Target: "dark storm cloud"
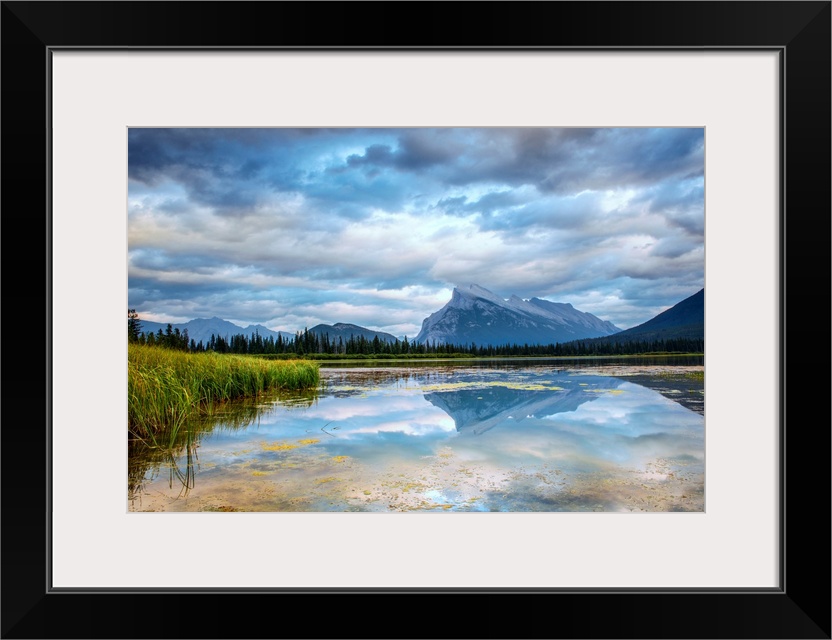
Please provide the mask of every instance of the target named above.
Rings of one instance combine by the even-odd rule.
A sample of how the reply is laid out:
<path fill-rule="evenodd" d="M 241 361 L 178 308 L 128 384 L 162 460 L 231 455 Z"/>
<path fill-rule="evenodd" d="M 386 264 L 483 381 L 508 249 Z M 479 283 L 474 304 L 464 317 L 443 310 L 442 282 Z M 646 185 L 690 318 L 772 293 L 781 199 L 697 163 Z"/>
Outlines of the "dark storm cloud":
<path fill-rule="evenodd" d="M 573 194 L 587 189 L 600 190 L 643 186 L 673 176 L 686 175 L 702 167 L 704 137 L 701 129 L 654 130 L 648 129 L 580 130 L 515 129 L 503 132 L 498 138 L 502 144 L 481 148 L 475 162 L 470 162 L 451 178 L 454 182 L 464 184 L 473 180 L 500 182 L 511 185 L 532 184 L 544 193 Z"/>
<path fill-rule="evenodd" d="M 404 132 L 399 139 L 399 150 L 396 159 L 398 167 L 408 170 L 422 170 L 429 167 L 451 163 L 459 156 L 465 145 L 459 136 L 454 136 L 453 130 L 439 129 L 426 129 L 424 130 L 412 130 Z"/>
<path fill-rule="evenodd" d="M 669 222 L 700 238 L 704 238 L 704 185 L 702 180 L 695 180 L 693 185 L 690 180 L 680 184 L 669 183 L 661 186 L 654 197 L 650 199 L 650 211 L 661 214 L 667 218 Z"/>
<path fill-rule="evenodd" d="M 390 181 L 404 185 L 417 180 L 444 194 L 435 201 L 438 208 L 452 215 L 481 214 L 487 228 L 505 227 L 508 222 L 490 220 L 491 214 L 532 200 L 531 194 L 517 191 L 520 186 L 533 190 L 536 199 L 549 195 L 569 198 L 587 190 L 596 192 L 653 187 L 658 183 L 697 178 L 701 186 L 704 158 L 704 135 L 702 129 L 598 129 L 495 128 L 491 129 L 419 129 L 389 132 L 394 141 L 367 145 L 361 154 L 350 154 L 344 163 L 330 167 L 331 174 L 343 177 L 361 171 L 357 178 L 368 182 L 386 175 Z M 693 233 L 698 232 L 695 220 L 684 210 L 667 210 L 679 226 Z M 477 198 L 446 192 L 490 185 L 490 192 Z M 387 204 L 392 207 L 401 206 L 405 194 L 389 189 Z M 557 217 L 516 216 L 514 224 L 546 219 L 552 224 L 558 224 Z M 681 194 L 658 193 L 653 209 L 666 205 L 659 197 L 680 199 Z M 695 199 L 696 193 L 686 196 L 689 202 Z M 567 204 L 560 209 L 572 210 Z M 693 217 L 702 215 L 694 210 Z"/>
<path fill-rule="evenodd" d="M 314 156 L 319 147 L 316 138 L 323 144 L 332 136 L 341 137 L 340 132 L 311 129 L 196 129 L 133 129 L 129 130 L 128 173 L 131 180 L 151 187 L 170 181 L 184 187 L 191 201 L 215 208 L 217 213 L 226 213 L 255 206 L 274 192 L 291 191 L 301 188 L 309 176 L 310 169 L 303 170 L 303 160 Z"/>
<path fill-rule="evenodd" d="M 407 171 L 421 171 L 433 166 L 443 166 L 456 160 L 463 148 L 463 144 L 453 129 L 415 129 L 401 131 L 397 137 L 397 146 L 394 150 L 389 144 L 374 144 L 367 147 L 363 155 L 353 154 L 347 158 L 347 165 L 351 167 L 372 166 L 383 168 L 387 167 Z"/>
<path fill-rule="evenodd" d="M 180 318 L 215 315 L 295 329 L 297 323 L 353 321 L 412 335 L 424 316 L 442 306 L 452 285 L 473 281 L 502 294 L 535 295 L 569 302 L 625 327 L 684 293 L 688 296 L 704 283 L 704 130 L 620 128 L 198 129 L 129 129 L 129 292 L 131 305 L 146 304 L 151 314 Z"/>
<path fill-rule="evenodd" d="M 388 166 L 394 164 L 392 148 L 388 145 L 374 144 L 367 148 L 364 155 L 353 154 L 347 157 L 347 163 L 350 167 L 367 166 Z"/>

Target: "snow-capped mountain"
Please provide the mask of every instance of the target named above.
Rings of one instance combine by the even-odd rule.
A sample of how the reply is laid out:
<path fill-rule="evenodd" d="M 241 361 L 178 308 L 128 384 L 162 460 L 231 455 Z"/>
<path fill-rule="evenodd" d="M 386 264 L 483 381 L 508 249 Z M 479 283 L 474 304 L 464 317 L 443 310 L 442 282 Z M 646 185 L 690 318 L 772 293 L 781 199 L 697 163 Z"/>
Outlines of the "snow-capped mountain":
<path fill-rule="evenodd" d="M 512 344 L 547 344 L 609 335 L 621 331 L 618 327 L 591 314 L 577 310 L 571 304 L 553 302 L 538 298 L 526 300 L 513 296 L 506 300 L 476 284 L 463 288 L 455 288 L 450 301 L 441 309 L 424 320 L 416 341 L 420 343 L 455 344 L 499 345 Z"/>

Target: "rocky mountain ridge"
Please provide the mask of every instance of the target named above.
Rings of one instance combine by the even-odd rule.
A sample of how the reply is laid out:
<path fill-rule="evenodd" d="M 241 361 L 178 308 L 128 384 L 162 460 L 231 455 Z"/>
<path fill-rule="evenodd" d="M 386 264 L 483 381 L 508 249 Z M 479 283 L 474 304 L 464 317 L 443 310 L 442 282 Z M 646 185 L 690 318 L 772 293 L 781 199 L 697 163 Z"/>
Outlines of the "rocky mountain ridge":
<path fill-rule="evenodd" d="M 526 300 L 514 295 L 506 300 L 477 284 L 462 288 L 454 288 L 451 299 L 445 306 L 425 319 L 415 341 L 420 343 L 455 344 L 501 345 L 510 344 L 546 344 L 611 335 L 620 331 L 618 327 L 591 314 L 577 310 L 570 303 L 559 303 L 537 298 Z"/>

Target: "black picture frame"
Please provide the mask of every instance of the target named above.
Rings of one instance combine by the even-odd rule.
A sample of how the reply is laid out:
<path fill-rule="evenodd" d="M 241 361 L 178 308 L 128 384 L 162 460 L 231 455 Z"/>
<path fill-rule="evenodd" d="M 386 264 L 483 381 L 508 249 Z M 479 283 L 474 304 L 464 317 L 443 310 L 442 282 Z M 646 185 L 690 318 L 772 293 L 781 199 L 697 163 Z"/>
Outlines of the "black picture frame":
<path fill-rule="evenodd" d="M 297 623 L 309 638 L 368 637 L 773 638 L 830 638 L 830 460 L 828 336 L 830 305 L 830 2 L 658 2 L 370 3 L 344 2 L 2 2 L 2 291 L 7 331 L 2 333 L 2 564 L 2 638 L 203 638 L 298 637 Z M 781 522 L 780 587 L 775 589 L 575 590 L 310 590 L 306 591 L 152 590 L 55 592 L 49 583 L 50 388 L 51 329 L 65 310 L 52 308 L 49 284 L 50 228 L 49 72 L 51 50 L 70 49 L 178 48 L 204 51 L 217 48 L 454 49 L 600 48 L 618 50 L 686 48 L 696 50 L 769 49 L 779 51 L 781 66 L 781 231 Z M 822 395 L 819 401 L 802 385 L 809 374 Z M 125 541 L 126 552 L 147 552 L 138 541 Z M 171 559 L 184 569 L 194 558 Z M 444 626 L 442 612 L 447 612 L 454 626 Z M 99 349 L 92 335 L 82 338 Z M 392 628 L 380 621 L 397 620 Z"/>

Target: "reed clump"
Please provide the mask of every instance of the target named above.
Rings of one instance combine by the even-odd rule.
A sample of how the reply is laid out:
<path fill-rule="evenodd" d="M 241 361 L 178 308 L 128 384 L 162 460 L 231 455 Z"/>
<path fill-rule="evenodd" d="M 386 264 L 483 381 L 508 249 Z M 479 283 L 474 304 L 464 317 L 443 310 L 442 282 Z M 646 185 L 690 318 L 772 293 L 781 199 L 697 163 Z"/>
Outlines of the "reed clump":
<path fill-rule="evenodd" d="M 210 415 L 218 405 L 232 399 L 255 396 L 266 391 L 284 389 L 291 390 L 315 387 L 319 381 L 319 366 L 309 361 L 273 361 L 243 356 L 212 353 L 191 353 L 132 343 L 128 345 L 128 429 L 139 438 L 151 437 L 163 431 L 175 433 L 187 419 L 201 415 Z"/>

